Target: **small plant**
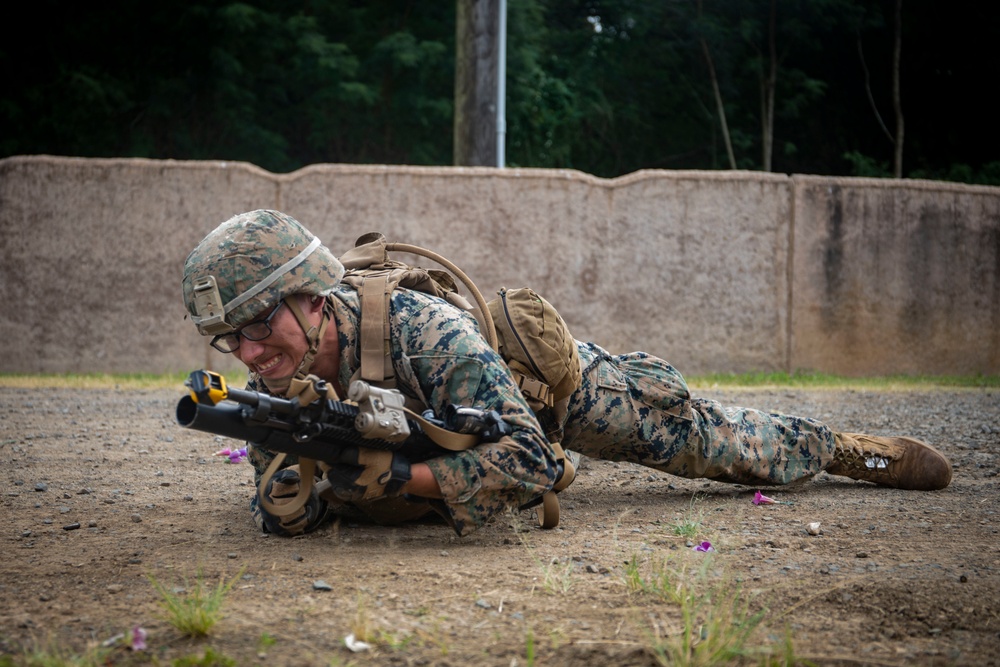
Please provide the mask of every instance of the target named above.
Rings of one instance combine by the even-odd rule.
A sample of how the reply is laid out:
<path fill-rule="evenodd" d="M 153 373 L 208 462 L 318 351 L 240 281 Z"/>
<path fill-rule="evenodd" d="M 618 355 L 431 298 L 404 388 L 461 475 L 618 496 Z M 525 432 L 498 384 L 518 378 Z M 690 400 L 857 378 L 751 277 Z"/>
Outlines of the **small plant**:
<path fill-rule="evenodd" d="M 76 654 L 59 647 L 36 648 L 25 651 L 20 662 L 16 662 L 11 658 L 9 663 L 0 661 L 0 665 L 18 665 L 22 667 L 99 667 L 106 664 L 111 651 L 106 648 L 98 646 L 91 646 L 81 654 Z"/>
<path fill-rule="evenodd" d="M 518 532 L 519 518 L 516 514 L 508 512 L 508 519 L 513 530 L 518 533 L 518 537 L 521 544 L 529 553 L 530 557 L 537 563 L 542 573 L 542 585 L 545 591 L 555 594 L 565 594 L 570 590 L 573 584 L 574 563 L 570 558 L 563 562 L 557 557 L 550 558 L 548 562 L 544 562 L 532 552 L 534 548 L 526 531 Z"/>
<path fill-rule="evenodd" d="M 376 628 L 368 606 L 367 600 L 363 594 L 359 593 L 357 597 L 354 617 L 352 621 L 350 630 L 355 640 L 371 644 L 375 642 L 377 638 Z"/>
<path fill-rule="evenodd" d="M 186 656 L 176 659 L 171 663 L 172 667 L 235 667 L 237 661 L 220 653 L 215 652 L 212 648 L 207 648 L 205 652 L 201 657 L 195 656 Z"/>
<path fill-rule="evenodd" d="M 163 585 L 153 575 L 148 575 L 149 580 L 161 598 L 159 602 L 165 611 L 164 619 L 185 636 L 194 637 L 206 637 L 221 617 L 221 608 L 226 596 L 243 572 L 243 568 L 228 583 L 222 576 L 215 587 L 206 586 L 200 570 L 193 585 L 186 583 L 181 589 L 170 589 Z"/>
<path fill-rule="evenodd" d="M 534 667 L 535 661 L 535 640 L 533 632 L 529 627 L 526 631 L 525 640 L 525 661 L 526 667 Z"/>
<path fill-rule="evenodd" d="M 266 632 L 262 632 L 257 642 L 258 652 L 264 652 L 277 643 L 277 640 L 272 636 Z"/>
<path fill-rule="evenodd" d="M 686 516 L 674 522 L 670 528 L 673 535 L 687 539 L 694 539 L 700 534 L 703 528 L 703 515 L 700 511 L 695 513 L 695 504 L 697 500 L 697 496 L 692 496 Z"/>
<path fill-rule="evenodd" d="M 680 616 L 680 627 L 664 633 L 653 640 L 650 649 L 660 664 L 694 667 L 736 663 L 760 657 L 761 650 L 752 648 L 750 644 L 766 614 L 764 610 L 752 611 L 739 585 L 724 577 L 720 580 L 709 582 L 712 557 L 704 557 L 697 571 L 691 572 L 685 564 L 674 568 L 667 560 L 656 563 L 649 576 L 643 580 L 643 591 L 651 592 L 677 605 Z"/>
<path fill-rule="evenodd" d="M 543 587 L 547 592 L 555 594 L 564 594 L 568 593 L 573 584 L 574 562 L 569 558 L 565 563 L 561 563 L 558 558 L 552 558 L 548 564 L 540 564 L 543 574 Z"/>
<path fill-rule="evenodd" d="M 653 559 L 646 561 L 641 560 L 637 554 L 633 554 L 625 566 L 623 575 L 626 588 L 630 593 L 638 593 L 651 594 L 662 599 L 675 603 L 678 595 L 677 588 L 679 583 L 676 572 L 670 567 L 666 559 Z"/>
<path fill-rule="evenodd" d="M 440 652 L 442 656 L 447 656 L 450 649 L 447 639 L 439 621 L 434 622 L 433 632 L 429 632 L 418 628 L 417 633 L 421 639 L 423 644 L 436 647 Z"/>
<path fill-rule="evenodd" d="M 678 521 L 671 525 L 671 530 L 674 535 L 688 539 L 693 539 L 697 537 L 702 528 L 701 522 L 690 518 L 686 518 Z"/>
<path fill-rule="evenodd" d="M 415 640 L 415 635 L 402 632 L 398 633 L 381 629 L 377 631 L 377 643 L 382 646 L 394 651 L 404 650 Z"/>

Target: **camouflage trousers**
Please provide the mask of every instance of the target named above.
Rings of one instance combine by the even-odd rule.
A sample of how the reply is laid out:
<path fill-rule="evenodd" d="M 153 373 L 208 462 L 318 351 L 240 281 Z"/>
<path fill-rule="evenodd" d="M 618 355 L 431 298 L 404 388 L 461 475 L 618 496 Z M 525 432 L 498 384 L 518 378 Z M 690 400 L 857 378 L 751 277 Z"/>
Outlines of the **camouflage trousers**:
<path fill-rule="evenodd" d="M 642 352 L 613 356 L 594 344 L 579 344 L 585 370 L 582 385 L 570 398 L 564 425 L 563 447 L 595 458 L 632 462 L 685 478 L 700 478 L 755 485 L 784 485 L 817 474 L 832 462 L 835 442 L 830 428 L 815 420 L 739 407 L 727 407 L 714 400 L 692 397 L 682 376 L 667 362 Z"/>

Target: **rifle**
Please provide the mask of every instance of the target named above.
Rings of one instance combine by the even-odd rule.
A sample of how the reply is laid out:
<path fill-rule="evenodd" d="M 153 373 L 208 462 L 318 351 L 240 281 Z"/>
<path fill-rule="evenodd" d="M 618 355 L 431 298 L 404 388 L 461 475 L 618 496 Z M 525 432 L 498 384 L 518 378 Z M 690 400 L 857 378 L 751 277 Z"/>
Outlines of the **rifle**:
<path fill-rule="evenodd" d="M 183 427 L 250 442 L 263 449 L 332 463 L 336 451 L 343 447 L 365 447 L 402 452 L 411 462 L 423 461 L 448 452 L 466 449 L 479 442 L 495 442 L 512 431 L 497 412 L 449 404 L 440 420 L 429 410 L 420 415 L 405 408 L 403 395 L 397 389 L 382 389 L 359 380 L 353 382 L 349 389 L 347 402 L 326 398 L 326 381 L 312 377 L 314 391 L 320 398 L 304 404 L 298 398 L 286 399 L 259 392 L 229 388 L 221 374 L 205 370 L 191 372 L 185 383 L 190 393 L 181 398 L 176 409 L 176 421 Z"/>

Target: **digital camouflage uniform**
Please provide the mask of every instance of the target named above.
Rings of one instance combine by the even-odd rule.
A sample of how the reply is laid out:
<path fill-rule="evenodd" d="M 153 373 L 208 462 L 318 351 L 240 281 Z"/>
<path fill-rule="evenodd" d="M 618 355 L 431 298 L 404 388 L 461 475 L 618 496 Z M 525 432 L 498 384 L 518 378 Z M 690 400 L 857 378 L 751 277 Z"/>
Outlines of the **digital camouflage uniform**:
<path fill-rule="evenodd" d="M 712 400 L 692 398 L 683 377 L 667 362 L 642 352 L 613 356 L 593 343 L 577 343 L 584 369 L 582 386 L 570 396 L 564 427 L 563 447 L 596 458 L 637 463 L 678 476 L 757 485 L 787 484 L 819 473 L 834 459 L 834 435 L 829 428 L 818 421 L 742 408 L 725 407 Z"/>
<path fill-rule="evenodd" d="M 397 390 L 441 415 L 450 403 L 498 411 L 513 432 L 496 443 L 484 443 L 464 452 L 452 453 L 426 461 L 439 484 L 445 500 L 386 499 L 342 508 L 346 514 L 355 508 L 381 521 L 418 516 L 434 509 L 461 535 L 468 534 L 505 509 L 525 505 L 550 489 L 558 476 L 555 454 L 500 358 L 481 335 L 474 318 L 440 299 L 418 292 L 399 288 L 392 293 L 390 309 L 391 356 L 396 376 Z M 357 292 L 343 285 L 329 297 L 338 334 L 341 358 L 338 392 L 343 397 L 358 367 L 360 308 Z M 274 454 L 250 445 L 247 451 L 258 481 Z M 263 523 L 256 495 L 251 507 L 259 526 Z M 257 379 L 251 375 L 250 389 L 267 391 Z M 285 460 L 294 464 L 294 456 Z"/>
<path fill-rule="evenodd" d="M 817 421 L 749 409 L 724 407 L 715 401 L 691 397 L 683 377 L 665 361 L 641 352 L 613 356 L 595 344 L 577 342 L 583 373 L 581 385 L 554 410 L 542 411 L 540 423 L 523 398 L 503 361 L 481 335 L 475 318 L 440 299 L 417 291 L 397 288 L 390 296 L 390 354 L 398 389 L 420 409 L 429 408 L 440 415 L 450 403 L 497 411 L 513 432 L 499 441 L 426 461 L 440 487 L 443 500 L 392 497 L 365 503 L 341 504 L 333 509 L 351 515 L 359 510 L 378 521 L 395 522 L 437 511 L 460 535 L 467 535 L 500 511 L 530 504 L 552 488 L 561 472 L 546 432 L 566 448 L 596 458 L 636 463 L 679 476 L 758 485 L 791 483 L 823 471 L 900 488 L 930 490 L 944 488 L 951 482 L 950 462 L 932 447 L 909 438 L 836 433 Z M 340 377 L 334 383 L 342 397 L 359 367 L 359 297 L 352 287 L 339 283 L 345 268 L 316 238 L 290 217 L 277 211 L 255 211 L 235 216 L 206 237 L 187 258 L 183 283 L 184 299 L 193 320 L 203 335 L 226 336 L 284 299 L 295 312 L 310 347 L 295 373 L 306 373 L 329 320 L 337 327 L 340 350 Z M 288 297 L 298 293 L 327 298 L 319 335 Z M 273 454 L 252 446 L 248 447 L 258 483 Z M 299 522 L 294 530 L 313 530 L 324 518 L 325 510 Z M 251 507 L 259 524 L 266 524 L 255 494 Z M 251 374 L 250 389 L 268 391 L 261 379 Z M 295 465 L 294 457 L 288 457 L 284 467 Z"/>

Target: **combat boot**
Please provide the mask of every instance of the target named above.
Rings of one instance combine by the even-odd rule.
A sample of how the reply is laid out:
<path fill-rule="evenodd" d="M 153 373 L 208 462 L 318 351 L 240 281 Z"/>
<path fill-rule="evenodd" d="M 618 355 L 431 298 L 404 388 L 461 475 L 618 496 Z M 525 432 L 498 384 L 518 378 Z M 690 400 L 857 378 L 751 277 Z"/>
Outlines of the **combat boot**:
<path fill-rule="evenodd" d="M 825 469 L 828 473 L 873 482 L 880 485 L 910 490 L 935 490 L 945 488 L 950 483 L 952 475 L 951 466 L 947 458 L 931 446 L 910 437 L 884 437 L 847 433 L 835 433 L 835 450 L 833 463 Z"/>

